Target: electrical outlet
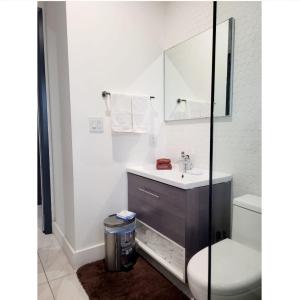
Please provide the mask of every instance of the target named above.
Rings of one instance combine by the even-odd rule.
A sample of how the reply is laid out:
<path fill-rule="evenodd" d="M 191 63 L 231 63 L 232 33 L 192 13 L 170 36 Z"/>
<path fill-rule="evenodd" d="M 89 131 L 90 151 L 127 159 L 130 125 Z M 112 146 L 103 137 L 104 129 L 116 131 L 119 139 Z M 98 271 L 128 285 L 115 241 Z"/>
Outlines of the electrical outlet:
<path fill-rule="evenodd" d="M 89 118 L 89 132 L 92 133 L 102 133 L 104 132 L 103 125 L 103 118 Z"/>
<path fill-rule="evenodd" d="M 150 134 L 149 137 L 150 145 L 152 146 L 156 146 L 157 142 L 157 139 L 155 135 L 154 134 Z"/>

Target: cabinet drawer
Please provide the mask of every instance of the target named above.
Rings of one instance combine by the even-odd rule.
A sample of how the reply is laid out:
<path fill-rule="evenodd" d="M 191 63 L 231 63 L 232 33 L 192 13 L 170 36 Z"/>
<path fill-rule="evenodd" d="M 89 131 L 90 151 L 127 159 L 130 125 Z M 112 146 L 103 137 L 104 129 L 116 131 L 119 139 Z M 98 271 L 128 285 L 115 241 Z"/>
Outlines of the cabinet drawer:
<path fill-rule="evenodd" d="M 137 218 L 181 245 L 184 246 L 185 240 L 185 210 L 186 198 L 185 191 L 162 183 L 133 174 L 128 174 L 128 205 L 129 209 L 137 213 Z"/>

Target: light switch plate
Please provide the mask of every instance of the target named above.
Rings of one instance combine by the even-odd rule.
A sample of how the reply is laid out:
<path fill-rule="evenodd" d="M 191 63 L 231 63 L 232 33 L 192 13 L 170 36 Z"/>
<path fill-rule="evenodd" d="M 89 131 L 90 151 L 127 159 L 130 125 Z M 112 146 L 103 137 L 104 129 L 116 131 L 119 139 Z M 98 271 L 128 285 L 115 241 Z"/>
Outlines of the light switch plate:
<path fill-rule="evenodd" d="M 103 128 L 103 118 L 89 118 L 89 132 L 92 133 L 103 133 L 104 129 Z"/>

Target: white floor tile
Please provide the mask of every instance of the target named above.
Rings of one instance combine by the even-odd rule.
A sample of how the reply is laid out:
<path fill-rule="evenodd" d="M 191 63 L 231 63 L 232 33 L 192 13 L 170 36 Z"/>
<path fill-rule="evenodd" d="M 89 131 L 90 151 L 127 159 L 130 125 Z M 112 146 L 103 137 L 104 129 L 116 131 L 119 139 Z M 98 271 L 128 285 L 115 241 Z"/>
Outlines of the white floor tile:
<path fill-rule="evenodd" d="M 54 234 L 49 234 L 47 235 L 43 233 L 39 228 L 38 230 L 38 250 L 48 248 L 56 248 L 56 249 L 60 248 L 60 246 Z"/>
<path fill-rule="evenodd" d="M 51 281 L 50 283 L 55 299 L 56 300 L 76 299 L 77 300 L 88 300 L 88 297 L 86 293 L 80 283 L 76 275 L 77 274 L 73 274 Z"/>
<path fill-rule="evenodd" d="M 68 275 L 74 273 L 74 270 L 70 264 L 66 256 L 61 248 L 46 248 L 42 249 L 39 249 L 39 256 L 41 260 L 44 269 L 47 277 L 49 281 L 52 280 L 59 278 L 63 276 Z"/>
<path fill-rule="evenodd" d="M 47 282 L 47 279 L 45 274 L 41 263 L 38 263 L 38 283 L 39 285 Z"/>
<path fill-rule="evenodd" d="M 48 283 L 45 283 L 38 285 L 38 300 L 54 300 L 50 287 Z"/>

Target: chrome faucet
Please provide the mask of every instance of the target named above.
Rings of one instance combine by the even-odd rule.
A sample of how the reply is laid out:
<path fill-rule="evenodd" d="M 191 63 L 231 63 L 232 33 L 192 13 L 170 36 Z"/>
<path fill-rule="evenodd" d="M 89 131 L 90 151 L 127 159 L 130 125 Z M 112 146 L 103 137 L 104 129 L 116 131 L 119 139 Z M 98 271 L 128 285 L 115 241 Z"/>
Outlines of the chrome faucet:
<path fill-rule="evenodd" d="M 191 170 L 192 168 L 192 163 L 190 157 L 190 155 L 184 153 L 186 152 L 182 151 L 181 154 L 181 159 L 183 162 L 184 169 L 184 173 L 186 173 L 187 170 Z"/>

